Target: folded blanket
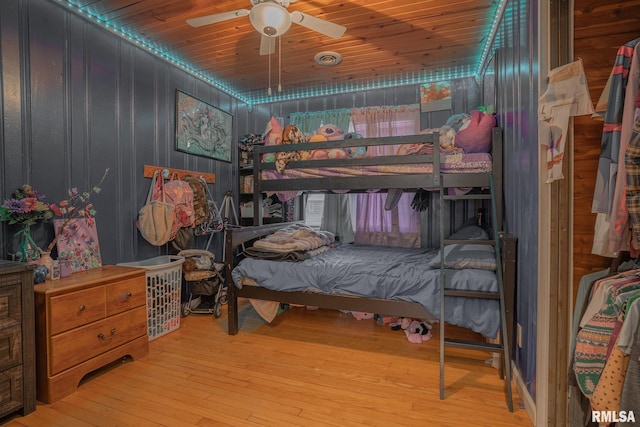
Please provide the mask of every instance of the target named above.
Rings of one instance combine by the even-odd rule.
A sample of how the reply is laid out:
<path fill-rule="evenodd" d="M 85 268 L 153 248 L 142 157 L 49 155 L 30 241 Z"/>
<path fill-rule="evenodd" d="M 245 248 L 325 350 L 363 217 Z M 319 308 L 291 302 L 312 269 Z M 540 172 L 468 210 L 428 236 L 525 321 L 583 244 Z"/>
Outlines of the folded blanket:
<path fill-rule="evenodd" d="M 284 228 L 257 241 L 253 244 L 253 248 L 268 252 L 279 253 L 300 252 L 309 251 L 324 246 L 332 244 L 335 240 L 335 236 L 331 233 L 326 231 L 316 231 L 309 227 L 302 225 L 294 224 Z"/>
<path fill-rule="evenodd" d="M 292 251 L 288 252 L 278 251 L 274 251 L 264 248 L 249 247 L 244 250 L 243 254 L 249 257 L 274 261 L 289 261 L 296 262 L 305 260 L 324 252 L 332 247 L 332 245 L 325 245 L 317 248 L 305 251 Z"/>

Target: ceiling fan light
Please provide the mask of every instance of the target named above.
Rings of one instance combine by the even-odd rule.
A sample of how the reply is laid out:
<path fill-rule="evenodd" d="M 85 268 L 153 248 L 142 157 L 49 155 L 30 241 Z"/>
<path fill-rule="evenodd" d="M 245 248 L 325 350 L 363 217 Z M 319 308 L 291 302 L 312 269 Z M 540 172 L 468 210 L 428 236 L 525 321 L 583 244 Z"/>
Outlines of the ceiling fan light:
<path fill-rule="evenodd" d="M 291 20 L 289 12 L 285 8 L 275 3 L 267 2 L 255 5 L 251 10 L 249 15 L 251 23 L 258 32 L 269 37 L 277 37 L 285 33 L 291 27 Z"/>

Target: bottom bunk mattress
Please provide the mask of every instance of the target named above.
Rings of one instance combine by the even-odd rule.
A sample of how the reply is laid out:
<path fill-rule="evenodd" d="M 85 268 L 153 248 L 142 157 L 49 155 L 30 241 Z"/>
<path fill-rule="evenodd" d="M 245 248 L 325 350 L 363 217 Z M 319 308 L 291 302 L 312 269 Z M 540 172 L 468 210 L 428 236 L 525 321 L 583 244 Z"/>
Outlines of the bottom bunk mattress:
<path fill-rule="evenodd" d="M 364 297 L 406 301 L 419 303 L 436 318 L 440 316 L 440 271 L 438 267 L 440 259 L 439 250 L 343 244 L 299 262 L 274 261 L 254 258 L 245 258 L 231 271 L 235 285 L 241 287 L 245 277 L 259 285 L 272 290 L 321 292 L 327 294 L 344 294 Z M 500 325 L 499 304 L 498 300 L 460 297 L 445 297 L 445 319 L 447 323 L 467 328 L 490 338 L 496 338 Z M 447 289 L 497 292 L 498 288 L 495 271 L 471 268 L 452 269 L 448 268 L 445 275 Z"/>

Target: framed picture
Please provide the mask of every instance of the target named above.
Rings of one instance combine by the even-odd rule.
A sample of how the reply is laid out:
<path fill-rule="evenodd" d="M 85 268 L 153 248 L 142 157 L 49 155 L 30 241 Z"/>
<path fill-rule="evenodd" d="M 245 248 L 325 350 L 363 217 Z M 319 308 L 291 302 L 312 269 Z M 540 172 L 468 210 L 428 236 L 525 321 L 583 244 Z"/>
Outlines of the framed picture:
<path fill-rule="evenodd" d="M 188 94 L 177 89 L 176 94 L 176 150 L 195 155 L 231 162 L 232 130 L 232 115 Z"/>
<path fill-rule="evenodd" d="M 427 84 L 420 85 L 421 108 L 421 112 L 431 112 L 435 111 L 448 110 L 452 108 L 451 83 L 447 81 L 440 82 L 434 82 Z"/>

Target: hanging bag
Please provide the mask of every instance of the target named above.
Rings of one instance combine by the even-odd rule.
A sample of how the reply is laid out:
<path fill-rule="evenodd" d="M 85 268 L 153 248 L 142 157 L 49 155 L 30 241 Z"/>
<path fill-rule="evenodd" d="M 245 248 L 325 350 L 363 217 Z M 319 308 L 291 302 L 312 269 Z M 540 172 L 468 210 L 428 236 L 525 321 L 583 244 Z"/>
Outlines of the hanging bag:
<path fill-rule="evenodd" d="M 183 227 L 194 227 L 194 221 L 193 192 L 189 184 L 177 178 L 177 175 L 174 174 L 169 182 L 164 185 L 163 194 L 167 203 L 172 203 L 175 207 L 175 217 L 172 229 L 170 241 L 174 239 L 178 233 L 179 229 Z"/>
<path fill-rule="evenodd" d="M 193 192 L 194 224 L 196 227 L 208 221 L 210 217 L 210 212 L 206 188 L 207 184 L 204 179 L 205 178 L 188 175 L 183 178 L 184 181 L 188 183 Z"/>
<path fill-rule="evenodd" d="M 139 211 L 138 217 L 137 226 L 142 236 L 151 244 L 155 246 L 161 246 L 167 243 L 170 239 L 175 216 L 175 206 L 164 201 L 164 194 L 162 190 L 163 180 L 156 170 L 153 176 L 145 204 Z M 160 187 L 161 200 L 153 200 L 154 190 L 156 186 Z"/>
<path fill-rule="evenodd" d="M 196 236 L 208 235 L 222 231 L 224 227 L 223 220 L 217 205 L 213 199 L 209 191 L 208 187 L 205 182 L 204 188 L 206 195 L 207 210 L 209 215 L 207 219 L 200 224 L 196 225 L 195 232 Z"/>

